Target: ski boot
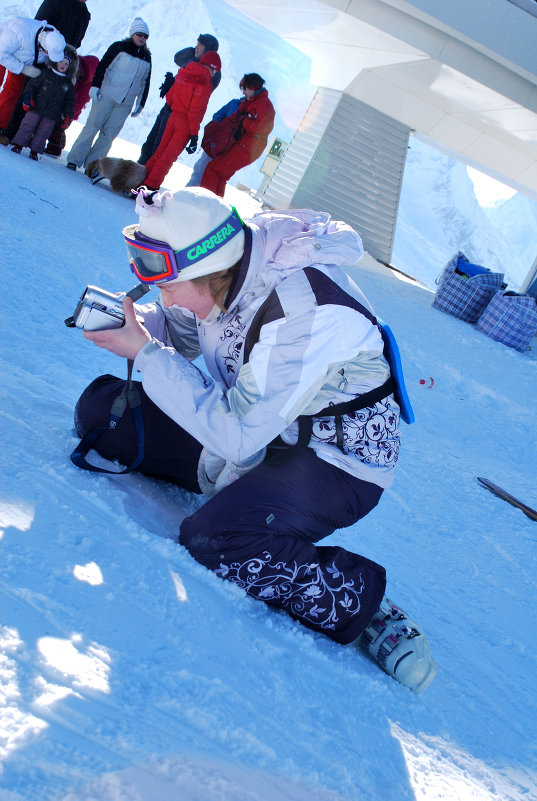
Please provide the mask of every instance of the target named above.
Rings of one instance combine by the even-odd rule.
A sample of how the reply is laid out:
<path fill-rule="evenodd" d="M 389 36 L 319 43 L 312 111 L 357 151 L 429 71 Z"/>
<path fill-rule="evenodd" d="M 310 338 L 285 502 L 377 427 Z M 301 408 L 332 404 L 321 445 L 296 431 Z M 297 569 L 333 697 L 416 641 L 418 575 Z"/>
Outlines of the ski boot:
<path fill-rule="evenodd" d="M 17 154 L 20 154 L 22 151 L 22 146 L 16 144 L 11 147 L 11 152 L 13 152 Z"/>
<path fill-rule="evenodd" d="M 384 671 L 416 693 L 422 693 L 433 680 L 437 672 L 437 666 L 431 654 L 428 640 L 421 627 L 408 618 L 405 612 L 385 596 L 372 620 L 357 640 L 358 645 L 368 652 Z"/>
<path fill-rule="evenodd" d="M 29 158 L 35 161 L 38 161 L 38 153 L 35 151 L 31 150 L 29 156 Z"/>

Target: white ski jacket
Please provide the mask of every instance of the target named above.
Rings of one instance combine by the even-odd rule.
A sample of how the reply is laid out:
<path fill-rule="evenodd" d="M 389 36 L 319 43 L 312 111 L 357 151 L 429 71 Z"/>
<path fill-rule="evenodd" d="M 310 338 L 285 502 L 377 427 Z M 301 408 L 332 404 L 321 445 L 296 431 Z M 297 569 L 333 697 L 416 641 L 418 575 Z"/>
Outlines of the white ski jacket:
<path fill-rule="evenodd" d="M 227 463 L 250 468 L 262 459 L 265 447 L 280 434 L 286 443 L 296 443 L 298 415 L 313 415 L 330 404 L 342 403 L 382 385 L 391 373 L 384 356 L 382 338 L 369 302 L 343 269 L 363 257 L 360 237 L 345 223 L 332 221 L 328 214 L 307 210 L 259 214 L 247 222 L 245 252 L 238 277 L 227 298 L 228 310 L 209 323 L 182 309 L 165 309 L 159 302 L 137 307 L 153 339 L 137 355 L 134 367 L 143 373 L 143 387 L 151 399 L 167 414 L 202 443 L 206 451 Z M 386 488 L 391 486 L 399 451 L 399 407 L 391 395 L 371 407 L 342 416 L 343 447 L 334 417 L 315 418 L 310 445 L 319 457 L 360 478 Z M 202 353 L 208 375 L 190 361 Z M 263 321 L 253 318 L 264 303 Z"/>
<path fill-rule="evenodd" d="M 0 64 L 13 74 L 20 74 L 25 66 L 33 64 L 36 53 L 36 44 L 38 33 L 49 24 L 45 21 L 19 17 L 15 17 L 9 21 L 0 23 Z M 37 63 L 44 63 L 49 56 L 39 47 Z"/>

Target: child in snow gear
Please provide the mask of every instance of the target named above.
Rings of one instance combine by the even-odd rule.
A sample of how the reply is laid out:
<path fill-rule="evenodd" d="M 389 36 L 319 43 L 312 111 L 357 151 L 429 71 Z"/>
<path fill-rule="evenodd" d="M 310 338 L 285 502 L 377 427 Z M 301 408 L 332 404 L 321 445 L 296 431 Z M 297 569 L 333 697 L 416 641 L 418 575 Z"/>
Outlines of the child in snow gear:
<path fill-rule="evenodd" d="M 151 55 L 147 45 L 149 30 L 146 22 L 137 16 L 132 22 L 129 31 L 129 37 L 115 42 L 110 46 L 97 66 L 89 93 L 93 103 L 86 123 L 72 147 L 68 157 L 68 165 L 70 169 L 82 166 L 86 169 L 90 163 L 107 155 L 114 139 L 120 132 L 129 114 L 134 117 L 139 115 L 145 105 L 149 90 L 151 71 Z"/>
<path fill-rule="evenodd" d="M 75 49 L 67 45 L 63 59 L 55 63 L 48 60 L 46 66 L 36 78 L 32 78 L 27 84 L 24 91 L 23 108 L 26 113 L 12 141 L 18 152 L 25 146 L 30 146 L 32 152 L 30 157 L 37 161 L 37 154 L 43 153 L 46 142 L 56 123 L 67 126 L 73 117 L 75 94 L 72 80 L 77 68 L 77 58 Z"/>
<path fill-rule="evenodd" d="M 214 51 L 209 51 L 202 56 L 199 62 L 193 61 L 180 69 L 173 85 L 167 95 L 167 102 L 171 108 L 171 114 L 167 123 L 161 142 L 153 156 L 149 159 L 146 165 L 147 174 L 144 182 L 148 187 L 159 188 L 180 153 L 185 149 L 187 153 L 194 153 L 197 146 L 199 129 L 212 91 L 211 77 L 221 69 L 220 56 Z"/>
<path fill-rule="evenodd" d="M 90 99 L 89 94 L 93 77 L 99 61 L 98 57 L 91 55 L 85 56 L 78 56 L 78 68 L 76 74 L 74 111 L 73 114 L 73 120 L 77 120 Z M 58 123 L 54 127 L 44 151 L 45 154 L 55 158 L 60 156 L 66 144 L 66 136 L 65 132 L 68 125 Z"/>
<path fill-rule="evenodd" d="M 91 17 L 85 1 L 75 0 L 43 0 L 35 16 L 36 20 L 47 20 L 52 25 L 64 36 L 66 43 L 78 51 L 86 33 Z M 65 145 L 65 129 L 56 124 L 50 136 L 44 152 L 48 155 L 57 157 L 61 155 L 61 151 Z M 77 83 L 74 88 L 77 95 L 79 91 L 79 82 L 78 73 L 83 70 L 82 63 L 83 57 L 79 57 L 79 69 L 77 73 Z M 80 112 L 76 113 L 78 98 L 75 102 L 75 108 L 73 119 L 77 120 Z M 13 118 L 9 129 L 19 127 Z M 90 55 L 89 59 L 95 59 L 95 66 L 98 62 L 98 58 Z M 16 111 L 14 117 L 18 116 Z"/>
<path fill-rule="evenodd" d="M 132 361 L 144 378 L 137 385 L 145 429 L 145 450 L 141 455 L 133 416 L 127 411 L 113 430 L 104 431 L 114 399 L 124 391 L 125 381 L 106 375 L 95 380 L 83 393 L 75 409 L 75 426 L 83 439 L 97 427 L 105 427 L 93 446 L 103 456 L 130 466 L 138 456 L 137 469 L 207 496 L 208 501 L 181 523 L 179 541 L 198 561 L 251 596 L 286 612 L 308 627 L 343 644 L 355 643 L 372 623 L 385 594 L 385 568 L 341 546 L 316 544 L 337 529 L 353 525 L 376 506 L 385 488 L 391 487 L 399 452 L 399 411 L 380 327 L 368 301 L 344 270 L 364 255 L 360 237 L 346 223 L 333 221 L 328 214 L 309 210 L 260 213 L 245 223 L 223 199 L 205 190 L 190 188 L 174 193 L 138 193 L 136 208 L 141 221 L 123 230 L 130 266 L 138 279 L 161 289 L 157 302 L 134 307 L 131 300 L 124 300 L 125 326 L 114 330 L 83 333 L 92 342 Z M 403 661 L 421 661 L 425 634 L 404 638 Z M 424 679 L 389 663 L 391 675 L 418 690 Z M 201 353 L 209 374 L 192 363 Z M 420 644 L 420 652 L 412 657 L 413 643 Z"/>

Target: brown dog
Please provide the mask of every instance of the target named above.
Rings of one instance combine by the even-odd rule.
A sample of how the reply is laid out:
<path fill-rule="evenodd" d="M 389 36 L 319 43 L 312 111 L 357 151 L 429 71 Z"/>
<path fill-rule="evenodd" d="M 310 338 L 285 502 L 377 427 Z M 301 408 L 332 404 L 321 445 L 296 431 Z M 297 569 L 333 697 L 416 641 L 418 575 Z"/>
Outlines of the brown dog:
<path fill-rule="evenodd" d="M 114 157 L 105 157 L 95 161 L 88 165 L 87 174 L 91 176 L 94 170 L 98 170 L 104 177 L 109 179 L 112 190 L 119 193 L 125 193 L 142 185 L 146 176 L 146 170 L 145 166 L 133 161 Z"/>

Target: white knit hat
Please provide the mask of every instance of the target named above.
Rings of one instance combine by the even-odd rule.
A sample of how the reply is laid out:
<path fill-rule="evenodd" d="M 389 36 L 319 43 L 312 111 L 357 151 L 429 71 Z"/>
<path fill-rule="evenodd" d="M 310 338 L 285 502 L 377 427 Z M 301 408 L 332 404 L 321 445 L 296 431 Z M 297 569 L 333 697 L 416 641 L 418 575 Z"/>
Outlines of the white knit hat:
<path fill-rule="evenodd" d="M 141 17 L 136 17 L 131 24 L 129 31 L 129 36 L 133 37 L 133 34 L 138 33 L 146 33 L 149 37 L 149 29 L 147 24 Z"/>
<path fill-rule="evenodd" d="M 54 27 L 52 30 L 46 31 L 45 30 L 41 31 L 38 37 L 39 44 L 48 54 L 49 60 L 55 63 L 62 60 L 64 57 L 64 52 L 66 45 L 63 35 L 57 30 Z"/>
<path fill-rule="evenodd" d="M 186 250 L 186 258 L 193 262 L 179 272 L 176 281 L 186 281 L 232 267 L 244 254 L 245 236 L 241 221 L 234 209 L 221 198 L 202 188 L 193 187 L 179 190 L 175 194 L 163 193 L 155 207 L 151 206 L 144 215 L 144 209 L 139 209 L 141 216 L 139 229 L 141 233 L 150 238 L 166 243 L 176 251 Z"/>

